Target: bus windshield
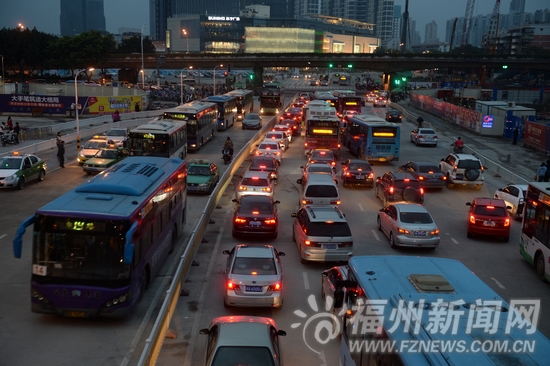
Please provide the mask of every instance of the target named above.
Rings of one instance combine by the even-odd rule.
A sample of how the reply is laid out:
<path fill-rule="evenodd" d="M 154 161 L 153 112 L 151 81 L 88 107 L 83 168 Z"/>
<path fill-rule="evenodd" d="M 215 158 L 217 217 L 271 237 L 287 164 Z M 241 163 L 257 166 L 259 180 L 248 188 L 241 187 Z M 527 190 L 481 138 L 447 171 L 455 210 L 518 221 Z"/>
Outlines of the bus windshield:
<path fill-rule="evenodd" d="M 149 156 L 153 156 L 164 157 L 169 156 L 169 142 L 170 136 L 166 134 L 157 135 L 149 133 L 140 133 L 132 132 L 130 141 L 129 145 L 129 149 L 135 151 L 138 155 Z"/>
<path fill-rule="evenodd" d="M 77 280 L 81 283 L 87 281 L 96 284 L 102 281 L 104 286 L 111 287 L 120 286 L 121 282 L 128 282 L 130 277 L 130 267 L 123 263 L 124 244 L 126 231 L 130 228 L 130 223 L 126 221 L 97 220 L 68 217 L 38 216 L 35 227 L 36 235 L 36 244 L 33 256 L 33 274 L 51 278 L 57 278 L 66 280 Z"/>

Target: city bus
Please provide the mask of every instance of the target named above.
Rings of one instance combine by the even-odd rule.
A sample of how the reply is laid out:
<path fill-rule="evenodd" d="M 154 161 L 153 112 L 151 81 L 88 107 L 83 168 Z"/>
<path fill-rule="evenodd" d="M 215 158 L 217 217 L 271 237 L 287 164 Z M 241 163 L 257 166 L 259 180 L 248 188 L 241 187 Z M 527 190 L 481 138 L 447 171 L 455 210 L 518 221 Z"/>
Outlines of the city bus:
<path fill-rule="evenodd" d="M 355 115 L 348 119 L 345 132 L 342 141 L 343 145 L 347 147 L 351 153 L 364 160 L 384 162 L 398 161 L 400 150 L 400 125 L 385 121 L 382 117 L 363 115 Z"/>
<path fill-rule="evenodd" d="M 313 96 L 314 99 L 327 101 L 327 102 L 331 104 L 329 105 L 334 108 L 335 108 L 337 112 L 339 109 L 339 98 L 329 91 L 316 91 Z"/>
<path fill-rule="evenodd" d="M 175 247 L 186 222 L 187 193 L 186 184 L 187 166 L 185 161 L 178 158 L 166 158 L 146 156 L 133 156 L 123 160 L 91 179 L 40 208 L 20 225 L 13 242 L 15 258 L 21 258 L 23 235 L 27 227 L 34 225 L 32 230 L 31 311 L 37 313 L 56 314 L 68 317 L 123 317 L 129 314 L 142 297 L 145 290 L 158 272 L 167 256 Z"/>
<path fill-rule="evenodd" d="M 362 104 L 363 102 L 361 97 L 353 95 L 342 95 L 338 97 L 339 101 L 338 106 L 338 114 L 342 116 L 348 111 L 352 111 L 357 114 L 361 114 L 362 110 Z"/>
<path fill-rule="evenodd" d="M 262 87 L 260 97 L 260 115 L 275 115 L 279 113 L 282 107 L 282 93 L 281 88 L 279 83 L 267 83 Z"/>
<path fill-rule="evenodd" d="M 527 189 L 527 193 L 523 203 L 523 214 L 519 247 L 520 253 L 530 264 L 534 266 L 538 278 L 543 281 L 550 281 L 550 183 L 546 182 L 529 182 Z"/>
<path fill-rule="evenodd" d="M 310 106 L 311 102 L 308 105 L 307 116 L 305 122 L 305 140 L 304 144 L 305 154 L 309 155 L 312 150 L 318 148 L 331 149 L 337 158 L 339 157 L 340 151 L 340 121 L 337 116 L 335 109 L 327 105 L 315 106 L 316 105 Z"/>
<path fill-rule="evenodd" d="M 310 108 L 320 107 L 330 107 L 330 103 L 324 100 L 320 100 L 314 99 L 316 100 L 312 100 L 302 108 L 303 110 L 303 114 L 302 119 L 303 121 L 307 120 L 307 116 Z"/>
<path fill-rule="evenodd" d="M 204 101 L 216 103 L 218 107 L 218 131 L 223 131 L 234 125 L 236 119 L 237 111 L 237 100 L 235 96 L 225 95 L 215 95 L 207 97 Z"/>
<path fill-rule="evenodd" d="M 178 157 L 185 160 L 187 153 L 187 125 L 185 121 L 177 120 L 171 118 L 164 120 L 158 118 L 148 123 L 141 125 L 131 130 L 128 137 L 127 144 L 131 156 Z"/>
<path fill-rule="evenodd" d="M 332 73 L 331 80 L 332 84 L 337 84 L 339 83 L 341 74 L 339 73 L 334 73 L 333 75 Z"/>
<path fill-rule="evenodd" d="M 215 103 L 195 100 L 165 111 L 162 118 L 172 120 L 185 122 L 187 126 L 187 148 L 190 150 L 198 150 L 206 143 L 214 138 L 218 128 L 218 105 Z"/>
<path fill-rule="evenodd" d="M 546 365 L 550 356 L 550 341 L 535 326 L 540 308 L 530 308 L 535 314 L 529 314 L 515 299 L 509 304 L 463 264 L 457 260 L 431 257 L 403 256 L 353 256 L 347 264 L 347 277 L 336 284 L 334 308 L 343 308 L 346 314 L 335 316 L 335 326 L 340 325 L 341 336 L 340 365 L 353 366 L 376 365 Z"/>
<path fill-rule="evenodd" d="M 243 120 L 246 113 L 250 113 L 254 111 L 254 94 L 252 90 L 244 89 L 236 89 L 225 94 L 236 97 L 236 114 L 237 120 Z"/>

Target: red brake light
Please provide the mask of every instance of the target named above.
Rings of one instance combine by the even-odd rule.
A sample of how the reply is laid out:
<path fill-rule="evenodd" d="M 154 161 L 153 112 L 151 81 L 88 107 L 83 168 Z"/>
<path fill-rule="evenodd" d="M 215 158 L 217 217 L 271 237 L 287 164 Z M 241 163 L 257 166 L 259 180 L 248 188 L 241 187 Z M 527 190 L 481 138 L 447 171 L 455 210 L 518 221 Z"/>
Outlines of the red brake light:
<path fill-rule="evenodd" d="M 424 180 L 424 177 L 420 176 L 417 178 L 420 180 Z"/>
<path fill-rule="evenodd" d="M 494 209 L 494 206 L 487 206 L 488 209 Z"/>
<path fill-rule="evenodd" d="M 409 182 L 411 180 L 409 178 L 405 178 L 404 180 L 405 182 Z"/>
<path fill-rule="evenodd" d="M 246 223 L 247 220 L 243 218 L 237 217 L 235 219 L 235 223 L 237 223 L 241 224 Z"/>
<path fill-rule="evenodd" d="M 252 214 L 254 215 L 258 215 L 259 213 L 259 211 L 253 211 Z"/>
<path fill-rule="evenodd" d="M 261 170 L 262 169 L 266 169 L 266 166 L 264 165 L 260 165 Z"/>
<path fill-rule="evenodd" d="M 341 201 L 339 200 L 334 200 L 329 202 L 331 203 L 329 204 L 333 204 L 340 205 L 341 203 Z"/>
<path fill-rule="evenodd" d="M 227 289 L 235 290 L 240 288 L 241 287 L 237 284 L 235 284 L 231 282 L 227 282 Z"/>
<path fill-rule="evenodd" d="M 394 187 L 390 187 L 389 189 L 389 193 L 392 194 L 394 193 Z"/>
<path fill-rule="evenodd" d="M 323 151 L 320 152 L 321 155 L 325 155 L 327 153 Z"/>
<path fill-rule="evenodd" d="M 470 223 L 475 224 L 475 222 L 476 220 L 474 215 L 470 215 L 469 219 Z"/>
<path fill-rule="evenodd" d="M 505 218 L 504 226 L 506 227 L 510 225 L 510 220 L 508 217 L 506 220 Z"/>
<path fill-rule="evenodd" d="M 269 225 L 273 225 L 277 223 L 276 219 L 275 218 L 272 218 L 264 220 L 265 223 Z"/>

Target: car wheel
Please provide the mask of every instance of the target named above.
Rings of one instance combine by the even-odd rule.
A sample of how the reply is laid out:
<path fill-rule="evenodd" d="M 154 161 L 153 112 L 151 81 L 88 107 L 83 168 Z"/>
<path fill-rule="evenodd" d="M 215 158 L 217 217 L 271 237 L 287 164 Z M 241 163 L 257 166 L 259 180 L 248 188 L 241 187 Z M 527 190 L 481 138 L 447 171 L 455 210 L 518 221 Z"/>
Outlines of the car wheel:
<path fill-rule="evenodd" d="M 325 289 L 324 291 L 323 280 L 321 283 L 321 292 L 322 300 L 325 300 L 326 298 Z"/>
<path fill-rule="evenodd" d="M 300 257 L 300 263 L 305 265 L 306 263 L 307 265 L 307 262 L 304 258 Z"/>
<path fill-rule="evenodd" d="M 38 181 L 42 181 L 44 180 L 45 172 L 44 170 L 40 170 L 38 178 Z"/>
<path fill-rule="evenodd" d="M 273 239 L 276 239 L 278 236 L 278 231 L 276 231 L 272 236 Z"/>
<path fill-rule="evenodd" d="M 377 229 L 380 231 L 382 231 L 381 222 L 381 220 L 379 216 L 377 218 Z"/>
<path fill-rule="evenodd" d="M 20 177 L 17 184 L 17 189 L 22 190 L 24 188 L 25 184 L 25 179 L 24 177 Z"/>
<path fill-rule="evenodd" d="M 245 126 L 243 124 L 242 126 L 242 130 L 245 130 Z"/>
<path fill-rule="evenodd" d="M 548 282 L 547 281 L 545 277 L 545 269 L 544 256 L 540 253 L 536 256 L 535 261 L 535 269 L 537 276 L 541 281 L 546 282 Z"/>
<path fill-rule="evenodd" d="M 509 242 L 509 235 L 504 237 L 503 238 L 503 242 Z"/>
<path fill-rule="evenodd" d="M 347 187 L 346 186 L 347 182 L 346 184 L 346 179 L 344 178 L 342 178 L 342 183 L 343 187 Z"/>
<path fill-rule="evenodd" d="M 396 247 L 395 240 L 393 234 L 394 233 L 390 233 L 389 239 L 389 243 L 391 248 L 395 248 Z"/>
<path fill-rule="evenodd" d="M 418 146 L 419 146 L 418 138 L 415 142 L 415 145 Z"/>
<path fill-rule="evenodd" d="M 455 184 L 451 183 L 450 176 L 448 173 L 446 182 L 447 188 L 451 189 L 455 186 L 453 185 Z"/>
<path fill-rule="evenodd" d="M 225 297 L 223 301 L 224 308 L 230 308 L 230 307 L 226 302 Z"/>
<path fill-rule="evenodd" d="M 232 237 L 237 238 L 238 236 L 236 232 L 234 231 L 236 230 L 232 230 Z"/>
<path fill-rule="evenodd" d="M 481 190 L 483 186 L 482 184 L 478 184 L 476 185 L 475 186 L 476 191 L 477 190 Z"/>
<path fill-rule="evenodd" d="M 467 234 L 467 238 L 473 238 L 473 235 L 468 229 Z"/>

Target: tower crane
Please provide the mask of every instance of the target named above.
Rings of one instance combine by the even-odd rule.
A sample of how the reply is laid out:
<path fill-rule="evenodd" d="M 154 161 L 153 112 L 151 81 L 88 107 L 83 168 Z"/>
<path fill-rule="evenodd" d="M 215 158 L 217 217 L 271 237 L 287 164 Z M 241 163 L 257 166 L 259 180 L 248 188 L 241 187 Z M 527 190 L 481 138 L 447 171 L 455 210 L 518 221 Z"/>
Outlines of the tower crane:
<path fill-rule="evenodd" d="M 463 25 L 462 30 L 461 46 L 464 46 L 468 44 L 468 41 L 473 12 L 475 3 L 475 0 L 468 0 L 465 13 Z"/>
<path fill-rule="evenodd" d="M 490 55 L 495 53 L 498 34 L 499 14 L 500 4 L 500 0 L 496 0 L 490 21 L 489 25 L 489 29 L 487 33 L 483 38 L 482 44 L 488 51 Z"/>

